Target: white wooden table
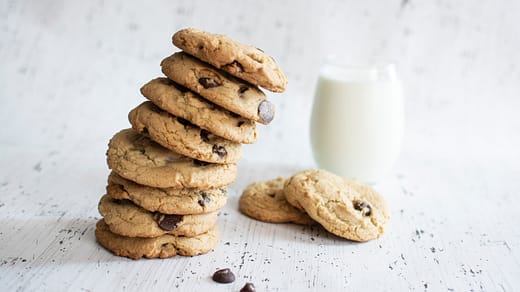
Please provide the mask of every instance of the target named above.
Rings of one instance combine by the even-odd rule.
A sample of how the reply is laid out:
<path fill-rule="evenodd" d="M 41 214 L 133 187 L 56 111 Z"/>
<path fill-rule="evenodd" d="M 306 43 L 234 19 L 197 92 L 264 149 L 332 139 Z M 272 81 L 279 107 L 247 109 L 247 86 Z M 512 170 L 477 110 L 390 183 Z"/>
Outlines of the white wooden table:
<path fill-rule="evenodd" d="M 203 1 L 174 2 L 165 0 L 155 5 L 129 1 L 6 1 L 0 5 L 0 282 L 0 291 L 237 291 L 247 282 L 253 282 L 259 291 L 407 291 L 520 291 L 520 108 L 518 83 L 520 52 L 518 28 L 511 1 L 482 7 L 461 1 L 451 5 L 406 1 L 365 2 L 356 4 L 332 0 L 323 13 L 315 15 L 320 1 L 288 2 L 274 10 L 263 2 Z M 95 242 L 94 226 L 99 217 L 97 203 L 104 191 L 108 170 L 105 164 L 106 145 L 112 134 L 128 125 L 125 114 L 142 100 L 138 87 L 159 74 L 158 62 L 173 51 L 169 39 L 173 31 L 188 25 L 229 33 L 272 52 L 289 76 L 291 86 L 282 96 L 271 96 L 279 111 L 271 127 L 261 127 L 259 142 L 245 147 L 236 182 L 230 186 L 229 202 L 219 215 L 221 237 L 215 251 L 203 256 L 134 261 L 112 255 Z M 407 130 L 403 151 L 394 171 L 375 187 L 386 197 L 393 213 L 386 234 L 377 240 L 360 244 L 334 237 L 320 228 L 257 222 L 238 213 L 238 198 L 246 184 L 314 167 L 308 141 L 307 127 L 317 66 L 317 42 L 305 42 L 342 25 L 342 21 L 357 23 L 344 25 L 356 36 L 369 35 L 375 28 L 374 51 L 387 45 L 399 51 L 407 93 Z M 230 267 L 238 278 L 233 284 L 215 284 L 210 277 L 216 269 Z M 451 70 L 432 69 L 427 64 L 450 64 Z M 495 70 L 498 79 L 488 79 L 483 67 Z M 402 29 L 404 33 L 386 34 L 387 27 Z M 450 44 L 431 52 L 432 43 Z M 428 31 L 431 41 L 413 31 Z M 317 25 L 328 21 L 335 25 L 317 29 Z M 501 46 L 479 46 L 485 40 Z M 454 36 L 465 36 L 459 41 L 453 41 Z M 254 10 L 258 18 L 246 13 Z M 212 17 L 207 11 L 218 11 Z"/>

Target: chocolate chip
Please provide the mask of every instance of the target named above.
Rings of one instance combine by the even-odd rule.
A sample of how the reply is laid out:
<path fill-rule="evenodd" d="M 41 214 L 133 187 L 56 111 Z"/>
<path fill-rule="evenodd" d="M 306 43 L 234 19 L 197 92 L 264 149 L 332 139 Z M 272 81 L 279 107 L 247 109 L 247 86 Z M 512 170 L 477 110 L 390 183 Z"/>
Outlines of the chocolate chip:
<path fill-rule="evenodd" d="M 248 90 L 249 90 L 249 87 L 244 85 L 243 85 L 239 88 L 238 92 L 241 97 L 242 95 L 242 94 Z"/>
<path fill-rule="evenodd" d="M 179 222 L 182 221 L 183 217 L 182 215 L 174 215 L 158 213 L 155 213 L 154 217 L 160 228 L 164 230 L 169 231 L 174 230 Z"/>
<path fill-rule="evenodd" d="M 200 134 L 201 140 L 207 143 L 209 143 L 209 136 L 208 138 L 209 132 L 203 129 L 200 132 Z"/>
<path fill-rule="evenodd" d="M 202 161 L 195 159 L 194 158 L 193 163 L 197 166 L 204 166 L 209 164 L 208 162 Z"/>
<path fill-rule="evenodd" d="M 203 45 L 199 45 L 198 48 L 200 50 L 204 49 L 204 46 Z"/>
<path fill-rule="evenodd" d="M 212 278 L 215 282 L 222 283 L 231 283 L 235 281 L 235 276 L 228 267 L 227 268 L 216 271 L 213 275 Z"/>
<path fill-rule="evenodd" d="M 246 122 L 242 121 L 239 121 L 237 124 L 238 127 L 240 127 Z"/>
<path fill-rule="evenodd" d="M 217 87 L 221 85 L 218 81 L 212 78 L 203 77 L 198 79 L 199 82 L 205 89 Z"/>
<path fill-rule="evenodd" d="M 204 206 L 211 201 L 210 197 L 207 196 L 206 192 L 202 191 L 199 191 L 199 195 L 201 196 L 201 199 L 198 200 L 198 204 L 202 207 L 206 207 Z"/>
<path fill-rule="evenodd" d="M 141 130 L 141 133 L 146 134 L 148 134 L 149 133 L 147 127 L 143 127 Z"/>
<path fill-rule="evenodd" d="M 141 154 L 145 154 L 146 150 L 145 152 L 145 149 L 139 149 L 139 150 Z"/>
<path fill-rule="evenodd" d="M 177 116 L 177 121 L 183 125 L 186 126 L 194 126 L 191 122 L 185 119 L 178 117 Z"/>
<path fill-rule="evenodd" d="M 229 112 L 232 117 L 234 118 L 238 118 L 241 116 L 233 112 Z"/>
<path fill-rule="evenodd" d="M 371 214 L 371 207 L 368 203 L 361 201 L 356 201 L 358 200 L 352 202 L 355 210 L 361 211 L 361 214 L 364 216 L 370 216 Z"/>
<path fill-rule="evenodd" d="M 242 292 L 255 292 L 255 286 L 251 283 L 249 282 L 244 285 L 244 287 L 239 291 Z"/>
<path fill-rule="evenodd" d="M 274 105 L 270 102 L 266 100 L 265 100 L 260 103 L 260 104 L 258 108 L 258 113 L 260 117 L 264 122 L 268 123 L 272 121 L 274 117 L 275 111 L 275 109 Z"/>
<path fill-rule="evenodd" d="M 228 67 L 231 71 L 236 73 L 240 73 L 244 71 L 243 68 L 242 64 L 235 60 L 231 63 L 230 64 L 226 64 L 225 67 Z"/>
<path fill-rule="evenodd" d="M 227 152 L 224 146 L 219 146 L 215 144 L 214 143 L 212 150 L 212 152 L 216 154 L 221 158 L 225 157 L 227 154 Z"/>

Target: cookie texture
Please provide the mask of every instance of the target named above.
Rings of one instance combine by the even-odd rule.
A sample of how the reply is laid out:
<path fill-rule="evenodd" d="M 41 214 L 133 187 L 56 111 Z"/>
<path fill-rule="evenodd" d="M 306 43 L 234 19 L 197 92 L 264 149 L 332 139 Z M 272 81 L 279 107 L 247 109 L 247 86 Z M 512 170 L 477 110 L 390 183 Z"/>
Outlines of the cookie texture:
<path fill-rule="evenodd" d="M 242 152 L 240 143 L 230 141 L 199 128 L 183 118 L 177 117 L 161 109 L 148 100 L 130 111 L 128 117 L 133 129 L 144 135 L 148 135 L 150 138 L 164 147 L 183 155 L 189 157 L 203 161 L 215 163 L 235 163 L 241 158 Z"/>
<path fill-rule="evenodd" d="M 239 143 L 249 144 L 254 143 L 257 139 L 257 127 L 254 121 L 244 118 L 202 98 L 197 94 L 180 85 L 166 78 L 156 78 L 141 87 L 141 93 L 148 99 L 162 109 L 176 116 L 187 120 L 201 128 L 226 139 Z"/>
<path fill-rule="evenodd" d="M 124 129 L 116 134 L 109 142 L 107 153 L 107 162 L 109 167 L 116 173 L 125 178 L 143 185 L 161 188 L 192 188 L 207 189 L 219 187 L 227 185 L 234 181 L 236 176 L 237 168 L 236 164 L 212 164 L 183 156 L 164 148 L 147 137 L 141 135 L 132 129 Z"/>
<path fill-rule="evenodd" d="M 227 188 L 223 187 L 205 190 L 190 188 L 177 189 L 173 188 L 157 188 L 141 185 L 129 180 L 125 179 L 113 172 L 109 175 L 108 184 L 106 188 L 108 197 L 121 200 L 125 199 L 130 200 L 135 204 L 149 211 L 167 214 L 176 214 L 180 215 L 209 213 L 221 209 L 226 204 L 227 198 Z"/>
<path fill-rule="evenodd" d="M 268 124 L 273 120 L 275 112 L 275 108 L 273 104 L 267 100 L 265 94 L 254 85 L 234 78 L 228 74 L 209 65 L 183 52 L 178 52 L 164 59 L 161 63 L 162 72 L 170 79 L 177 83 L 188 88 L 214 103 L 245 118 L 264 124 Z"/>
<path fill-rule="evenodd" d="M 285 179 L 281 177 L 271 180 L 253 183 L 246 187 L 241 196 L 239 202 L 239 210 L 244 214 L 250 217 L 261 221 L 275 223 L 288 223 L 290 222 L 298 224 L 311 224 L 316 223 L 306 213 L 294 207 L 287 202 L 283 191 Z"/>
<path fill-rule="evenodd" d="M 95 235 L 98 242 L 104 247 L 118 256 L 128 257 L 134 259 L 139 259 L 143 257 L 148 258 L 165 258 L 172 257 L 178 254 L 185 256 L 193 256 L 207 253 L 214 249 L 218 241 L 218 227 L 215 225 L 206 233 L 193 237 L 179 237 L 171 235 L 164 235 L 153 238 L 139 238 L 125 237 L 111 232 L 104 220 L 99 220 L 96 225 Z"/>
<path fill-rule="evenodd" d="M 261 50 L 253 46 L 242 44 L 225 35 L 217 34 L 213 34 L 192 28 L 188 28 L 179 31 L 173 35 L 173 44 L 182 50 L 204 61 L 237 77 L 274 92 L 283 92 L 287 85 L 287 78 L 282 72 L 272 57 L 266 54 Z"/>
<path fill-rule="evenodd" d="M 308 215 L 330 232 L 338 236 L 355 241 L 367 241 L 379 237 L 384 231 L 384 227 L 389 218 L 389 212 L 383 197 L 370 187 L 355 181 L 349 180 L 323 170 L 307 170 L 295 174 L 285 183 L 284 192 L 289 203 L 296 207 L 306 211 Z"/>
<path fill-rule="evenodd" d="M 166 234 L 190 237 L 207 232 L 216 223 L 217 217 L 217 212 L 193 215 L 182 215 L 166 214 L 148 211 L 134 204 L 128 200 L 116 200 L 105 194 L 100 200 L 98 207 L 100 213 L 104 218 L 105 223 L 107 224 L 112 232 L 121 235 L 131 237 L 155 237 Z"/>

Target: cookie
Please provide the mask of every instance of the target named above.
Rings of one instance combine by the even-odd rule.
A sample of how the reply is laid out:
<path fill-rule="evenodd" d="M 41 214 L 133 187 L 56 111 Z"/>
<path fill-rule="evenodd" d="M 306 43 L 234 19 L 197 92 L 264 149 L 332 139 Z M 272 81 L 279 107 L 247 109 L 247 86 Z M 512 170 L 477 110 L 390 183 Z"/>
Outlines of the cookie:
<path fill-rule="evenodd" d="M 272 57 L 266 54 L 261 50 L 253 46 L 242 44 L 224 35 L 214 34 L 191 28 L 187 28 L 179 31 L 173 35 L 173 44 L 182 50 L 204 61 L 237 77 L 274 92 L 283 92 L 287 85 L 287 78 L 282 72 Z"/>
<path fill-rule="evenodd" d="M 286 180 L 280 177 L 279 178 L 262 182 L 253 183 L 246 187 L 241 196 L 239 202 L 239 210 L 244 214 L 250 217 L 261 221 L 275 223 L 286 223 L 290 222 L 298 224 L 311 224 L 316 223 L 304 212 L 297 209 L 288 203 L 283 192 L 284 184 Z"/>
<path fill-rule="evenodd" d="M 255 122 L 244 118 L 202 98 L 197 94 L 181 86 L 166 78 L 156 78 L 141 87 L 141 93 L 148 99 L 162 109 L 176 116 L 187 120 L 201 128 L 226 139 L 239 143 L 249 144 L 254 143 L 257 139 L 257 128 Z"/>
<path fill-rule="evenodd" d="M 135 108 L 129 113 L 128 117 L 133 129 L 142 134 L 149 136 L 150 138 L 164 147 L 182 155 L 207 162 L 218 163 L 236 163 L 241 157 L 242 153 L 241 148 L 241 144 L 224 139 L 194 125 L 182 118 L 176 117 L 161 109 L 148 100 Z"/>
<path fill-rule="evenodd" d="M 172 257 L 178 254 L 185 256 L 193 256 L 207 253 L 214 249 L 218 241 L 218 229 L 217 225 L 213 226 L 208 232 L 194 237 L 179 237 L 171 235 L 164 235 L 153 238 L 138 238 L 126 237 L 112 233 L 106 223 L 101 219 L 96 225 L 95 235 L 98 242 L 108 250 L 119 256 L 128 257 L 134 259 L 139 259 L 143 257 L 148 258 L 165 258 Z"/>
<path fill-rule="evenodd" d="M 245 118 L 256 121 L 263 124 L 268 124 L 273 120 L 275 112 L 275 108 L 273 104 L 267 100 L 265 94 L 254 85 L 248 83 L 234 78 L 228 74 L 184 53 L 180 52 L 166 58 L 161 62 L 162 72 L 170 79 L 179 84 L 188 88 L 214 103 Z"/>
<path fill-rule="evenodd" d="M 149 211 L 167 214 L 176 214 L 180 215 L 209 213 L 221 209 L 226 204 L 227 198 L 227 188 L 223 187 L 212 189 L 203 190 L 190 188 L 177 189 L 169 188 L 156 188 L 140 185 L 132 181 L 125 179 L 113 172 L 109 176 L 106 189 L 109 196 L 114 199 L 126 199 L 130 200 L 135 204 Z"/>
<path fill-rule="evenodd" d="M 227 185 L 233 182 L 236 176 L 237 170 L 236 164 L 212 164 L 183 156 L 164 148 L 147 137 L 141 135 L 132 129 L 124 129 L 115 135 L 109 142 L 107 153 L 107 162 L 110 169 L 125 178 L 143 185 L 161 188 L 192 188 L 207 189 L 219 187 Z"/>
<path fill-rule="evenodd" d="M 167 234 L 190 237 L 207 232 L 217 222 L 218 212 L 193 215 L 182 215 L 166 214 L 148 211 L 134 204 L 129 200 L 116 200 L 105 194 L 100 200 L 98 207 L 99 212 L 104 218 L 105 223 L 107 224 L 112 232 L 123 236 L 134 237 L 155 237 Z"/>
<path fill-rule="evenodd" d="M 307 170 L 298 173 L 293 176 L 285 183 L 284 192 L 289 203 L 306 211 L 308 215 L 330 232 L 338 236 L 355 241 L 366 241 L 377 238 L 384 232 L 384 227 L 389 218 L 389 212 L 383 197 L 370 187 L 355 181 L 346 179 L 324 170 Z"/>

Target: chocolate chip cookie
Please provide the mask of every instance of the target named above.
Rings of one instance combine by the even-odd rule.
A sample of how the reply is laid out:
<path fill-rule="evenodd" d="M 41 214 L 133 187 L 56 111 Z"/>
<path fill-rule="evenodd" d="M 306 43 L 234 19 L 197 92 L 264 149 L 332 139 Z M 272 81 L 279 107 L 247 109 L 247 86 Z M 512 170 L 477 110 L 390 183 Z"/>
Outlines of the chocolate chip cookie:
<path fill-rule="evenodd" d="M 112 232 L 123 236 L 134 237 L 155 237 L 167 234 L 190 237 L 207 232 L 216 223 L 217 217 L 217 212 L 203 214 L 189 215 L 184 215 L 166 214 L 148 211 L 134 204 L 129 200 L 116 200 L 105 194 L 99 202 L 98 209 L 104 220 Z"/>
<path fill-rule="evenodd" d="M 153 238 L 141 238 L 125 237 L 111 232 L 107 224 L 101 219 L 96 225 L 95 235 L 98 242 L 104 247 L 118 256 L 123 256 L 135 259 L 139 259 L 143 257 L 148 258 L 165 258 L 172 257 L 178 254 L 185 256 L 193 256 L 207 253 L 215 247 L 218 241 L 218 228 L 216 224 L 206 233 L 192 237 L 179 237 L 168 234 Z"/>
<path fill-rule="evenodd" d="M 239 208 L 242 213 L 250 217 L 261 221 L 275 223 L 285 223 L 292 222 L 298 224 L 311 224 L 316 223 L 305 212 L 297 209 L 288 203 L 283 192 L 283 188 L 286 180 L 280 177 L 279 178 L 262 182 L 253 183 L 246 187 L 241 196 L 239 202 Z"/>
<path fill-rule="evenodd" d="M 173 35 L 173 42 L 175 46 L 188 53 L 214 66 L 251 83 L 265 88 L 274 92 L 283 92 L 287 85 L 287 79 L 275 62 L 274 59 L 266 54 L 261 50 L 253 46 L 242 44 L 224 35 L 214 34 L 191 28 L 187 28 L 179 31 Z"/>
<path fill-rule="evenodd" d="M 162 72 L 170 79 L 181 85 L 186 87 L 214 103 L 245 118 L 256 121 L 263 124 L 268 124 L 273 120 L 275 112 L 275 108 L 273 104 L 267 100 L 265 94 L 254 85 L 234 78 L 228 74 L 192 57 L 185 53 L 179 52 L 165 59 L 161 62 Z"/>
<path fill-rule="evenodd" d="M 371 188 L 358 182 L 346 179 L 323 170 L 307 170 L 298 173 L 293 176 L 285 183 L 284 192 L 289 203 L 296 207 L 306 211 L 308 215 L 319 223 L 330 232 L 338 236 L 355 241 L 367 241 L 379 237 L 384 231 L 384 227 L 389 218 L 389 212 L 383 197 Z"/>
<path fill-rule="evenodd" d="M 227 185 L 234 181 L 236 176 L 237 168 L 236 164 L 213 164 L 186 157 L 171 151 L 161 146 L 150 139 L 138 133 L 132 129 L 125 129 L 116 134 L 109 142 L 107 153 L 107 162 L 109 167 L 116 173 L 125 178 L 143 185 L 161 188 L 192 188 L 207 189 L 219 187 Z"/>
<path fill-rule="evenodd" d="M 176 116 L 187 120 L 201 128 L 231 141 L 248 144 L 254 143 L 257 139 L 257 129 L 256 124 L 253 120 L 246 119 L 219 106 L 210 102 L 184 87 L 166 78 L 156 78 L 141 87 L 141 93 L 160 108 Z"/>
<path fill-rule="evenodd" d="M 114 199 L 126 199 L 130 200 L 135 204 L 149 211 L 167 214 L 178 214 L 182 215 L 189 214 L 199 214 L 213 212 L 219 210 L 226 204 L 227 198 L 227 188 L 225 187 L 203 190 L 191 188 L 178 189 L 170 188 L 156 188 L 145 186 L 123 178 L 114 172 L 109 175 L 107 188 L 106 189 L 109 196 Z"/>
<path fill-rule="evenodd" d="M 182 118 L 174 116 L 158 107 L 148 100 L 135 108 L 128 115 L 131 124 L 134 130 L 144 135 L 148 135 L 150 138 L 164 147 L 182 155 L 203 161 L 215 163 L 235 163 L 241 158 L 242 152 L 240 143 L 230 141 L 199 128 L 188 121 Z"/>

